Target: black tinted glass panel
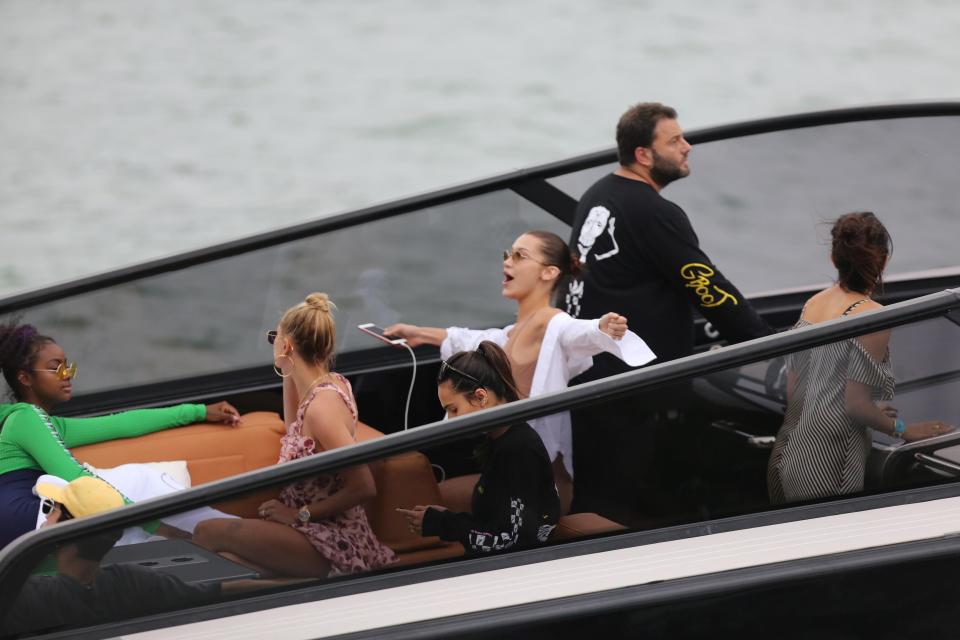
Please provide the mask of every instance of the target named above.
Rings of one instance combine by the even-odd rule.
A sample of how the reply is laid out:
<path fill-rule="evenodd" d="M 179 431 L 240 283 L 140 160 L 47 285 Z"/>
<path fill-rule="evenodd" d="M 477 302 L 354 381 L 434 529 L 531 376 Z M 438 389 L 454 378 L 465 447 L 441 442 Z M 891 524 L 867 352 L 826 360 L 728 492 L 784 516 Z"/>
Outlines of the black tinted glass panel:
<path fill-rule="evenodd" d="M 373 537 L 366 542 L 386 547 L 399 561 L 304 575 L 299 561 L 279 571 L 274 563 L 288 559 L 287 553 L 245 543 L 246 536 L 231 540 L 232 515 L 256 522 L 276 517 L 291 522 L 301 506 L 340 485 L 349 471 L 301 472 L 299 479 L 239 493 L 200 510 L 160 518 L 165 524 L 194 536 L 186 540 L 173 530 L 160 531 L 166 539 L 149 539 L 150 533 L 131 527 L 124 544 L 99 536 L 64 539 L 33 556 L 21 555 L 15 568 L 2 576 L 2 591 L 29 599 L 12 608 L 6 629 L 35 630 L 84 626 L 108 620 L 129 620 L 163 610 L 180 610 L 278 589 L 322 588 L 373 571 L 393 571 L 425 562 L 458 562 L 465 544 L 476 554 L 504 552 L 629 530 L 645 530 L 858 495 L 877 493 L 955 480 L 960 474 L 960 413 L 960 326 L 947 317 L 939 317 L 775 357 L 655 386 L 613 401 L 604 401 L 571 410 L 572 462 L 573 477 L 570 513 L 579 515 L 573 527 L 561 515 L 535 539 L 516 537 L 513 501 L 493 487 L 549 486 L 551 497 L 527 497 L 526 506 L 552 504 L 566 510 L 563 473 L 547 461 L 558 454 L 555 448 L 545 455 L 536 432 L 523 426 L 477 434 L 372 461 L 363 467 L 378 491 L 354 508 L 354 519 L 361 509 Z M 229 454 L 238 437 L 257 441 L 261 467 L 281 456 L 280 437 L 285 428 L 276 414 L 260 413 L 235 428 L 188 427 L 146 437 L 186 437 L 185 453 L 203 438 L 222 437 L 224 458 L 194 460 L 195 484 L 241 471 Z M 105 598 L 97 607 L 61 608 L 56 618 L 29 598 L 44 603 L 70 597 L 81 574 L 66 559 L 81 546 L 104 581 L 104 594 L 120 579 L 164 594 L 153 598 Z M 474 514 L 470 526 L 450 526 L 443 535 L 463 534 L 448 540 L 424 539 L 400 510 L 437 504 L 453 513 Z M 524 433 L 524 474 L 514 474 L 517 456 L 505 467 L 496 467 L 497 447 Z M 506 508 L 484 516 L 483 498 L 502 497 Z M 530 421 L 535 429 L 567 429 L 550 418 Z M 440 413 L 435 387 L 421 390 L 432 399 L 435 417 Z M 379 433 L 360 425 L 358 439 L 379 438 Z M 822 468 L 842 469 L 833 475 L 810 473 Z M 898 416 L 903 422 L 903 436 L 893 434 Z M 174 577 L 159 587 L 157 573 Z M 280 578 L 307 578 L 307 582 L 273 581 Z M 438 364 L 423 373 L 432 378 Z M 229 518 L 211 526 L 209 519 Z"/>
<path fill-rule="evenodd" d="M 337 306 L 338 352 L 375 347 L 380 343 L 356 330 L 356 324 L 371 322 L 384 326 L 400 321 L 437 326 L 459 325 L 488 326 L 507 324 L 512 314 L 512 304 L 500 297 L 501 254 L 521 232 L 532 229 L 549 229 L 565 237 L 569 231 L 560 221 L 511 192 L 503 191 L 329 233 L 75 297 L 29 310 L 23 318 L 58 340 L 83 368 L 74 388 L 81 393 L 270 363 L 264 331 L 275 327 L 283 311 L 316 290 L 328 293 Z"/>
<path fill-rule="evenodd" d="M 695 146 L 690 157 L 691 175 L 668 186 L 662 194 L 686 210 L 705 250 L 739 288 L 750 294 L 831 282 L 836 276 L 829 257 L 829 225 L 823 223 L 849 211 L 874 211 L 893 236 L 894 252 L 886 274 L 890 277 L 919 271 L 957 267 L 956 238 L 960 237 L 960 217 L 954 196 L 957 150 L 960 146 L 960 118 L 943 116 L 850 123 L 791 130 L 711 142 Z M 595 180 L 617 168 L 611 165 L 551 179 L 552 183 L 578 199 Z"/>

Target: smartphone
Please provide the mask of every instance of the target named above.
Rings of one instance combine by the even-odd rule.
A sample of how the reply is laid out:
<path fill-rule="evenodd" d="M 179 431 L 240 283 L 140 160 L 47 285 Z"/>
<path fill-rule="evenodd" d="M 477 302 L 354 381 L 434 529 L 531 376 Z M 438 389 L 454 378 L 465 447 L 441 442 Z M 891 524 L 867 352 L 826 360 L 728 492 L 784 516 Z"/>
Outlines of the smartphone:
<path fill-rule="evenodd" d="M 384 332 L 384 329 L 372 323 L 365 323 L 357 326 L 358 329 L 388 344 L 395 345 L 403 344 L 407 341 L 403 338 L 397 338 L 395 339 L 387 337 Z"/>

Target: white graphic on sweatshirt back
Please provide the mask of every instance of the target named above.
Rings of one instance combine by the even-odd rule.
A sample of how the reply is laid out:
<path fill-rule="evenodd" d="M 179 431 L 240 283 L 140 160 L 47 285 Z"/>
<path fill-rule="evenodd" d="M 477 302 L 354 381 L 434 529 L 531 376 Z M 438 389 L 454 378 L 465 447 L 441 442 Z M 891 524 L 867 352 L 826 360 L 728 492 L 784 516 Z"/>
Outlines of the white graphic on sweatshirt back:
<path fill-rule="evenodd" d="M 597 241 L 606 230 L 610 237 L 612 248 L 604 253 L 594 253 L 593 257 L 595 261 L 602 261 L 619 253 L 619 247 L 614 234 L 616 219 L 607 208 L 599 205 L 591 208 L 581 227 L 577 242 L 577 249 L 581 262 L 586 263 L 590 253 Z M 577 319 L 581 311 L 581 302 L 584 292 L 584 281 L 574 278 L 568 283 L 568 291 L 565 296 L 566 312 Z"/>
<path fill-rule="evenodd" d="M 581 228 L 577 244 L 580 260 L 586 263 L 589 253 L 597 240 L 606 229 L 613 245 L 613 249 L 601 254 L 594 254 L 594 260 L 599 261 L 609 258 L 619 253 L 619 248 L 614 235 L 616 219 L 606 207 L 600 206 L 595 206 L 589 212 Z"/>

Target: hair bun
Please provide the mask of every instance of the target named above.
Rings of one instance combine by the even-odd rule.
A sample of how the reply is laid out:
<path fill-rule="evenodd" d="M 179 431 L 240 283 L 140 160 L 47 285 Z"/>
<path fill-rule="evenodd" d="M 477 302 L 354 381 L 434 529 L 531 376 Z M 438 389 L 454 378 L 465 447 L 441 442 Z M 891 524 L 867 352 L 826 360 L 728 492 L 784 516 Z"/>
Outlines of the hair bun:
<path fill-rule="evenodd" d="M 844 214 L 835 221 L 831 229 L 832 242 L 831 257 L 838 270 L 838 282 L 843 288 L 868 295 L 881 284 L 883 271 L 892 252 L 892 241 L 885 227 L 873 213 L 861 211 Z"/>
<path fill-rule="evenodd" d="M 319 292 L 315 292 L 308 295 L 305 299 L 305 304 L 310 307 L 327 313 L 336 308 L 326 293 Z"/>
<path fill-rule="evenodd" d="M 0 360 L 6 361 L 10 359 L 20 359 L 28 350 L 32 339 L 38 334 L 38 330 L 33 325 L 27 324 L 18 325 L 14 323 L 10 323 L 0 328 Z"/>

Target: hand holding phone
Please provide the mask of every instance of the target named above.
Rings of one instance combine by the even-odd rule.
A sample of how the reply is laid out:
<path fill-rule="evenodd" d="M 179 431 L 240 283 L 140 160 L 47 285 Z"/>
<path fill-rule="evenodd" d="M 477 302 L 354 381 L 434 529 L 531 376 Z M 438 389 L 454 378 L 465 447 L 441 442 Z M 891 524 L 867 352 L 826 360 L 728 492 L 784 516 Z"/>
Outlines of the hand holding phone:
<path fill-rule="evenodd" d="M 394 346 L 407 343 L 405 338 L 391 338 L 386 336 L 384 329 L 372 323 L 365 323 L 357 326 L 358 329 L 386 343 Z"/>

